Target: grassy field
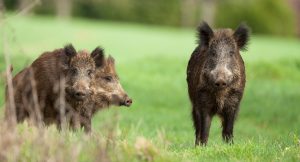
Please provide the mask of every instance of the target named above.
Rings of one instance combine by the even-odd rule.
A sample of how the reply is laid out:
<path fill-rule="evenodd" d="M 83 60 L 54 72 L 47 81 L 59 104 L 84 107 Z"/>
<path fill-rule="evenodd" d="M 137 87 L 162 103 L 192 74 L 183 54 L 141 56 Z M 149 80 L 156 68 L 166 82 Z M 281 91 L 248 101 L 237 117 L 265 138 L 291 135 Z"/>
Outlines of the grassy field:
<path fill-rule="evenodd" d="M 212 125 L 208 146 L 203 148 L 194 148 L 194 132 L 190 113 L 191 107 L 187 94 L 186 73 L 186 68 L 189 57 L 196 45 L 195 32 L 192 30 L 99 21 L 75 20 L 68 22 L 62 22 L 53 18 L 43 17 L 34 17 L 28 18 L 17 17 L 8 19 L 5 28 L 1 27 L 1 31 L 5 30 L 8 36 L 7 44 L 9 48 L 15 73 L 33 61 L 40 53 L 58 48 L 70 42 L 74 44 L 77 49 L 86 49 L 91 50 L 99 45 L 105 48 L 107 54 L 111 54 L 116 59 L 117 67 L 123 86 L 133 99 L 133 104 L 131 108 L 113 108 L 99 112 L 93 120 L 93 135 L 87 136 L 80 132 L 57 132 L 54 127 L 38 130 L 25 124 L 19 126 L 17 132 L 10 133 L 6 131 L 4 126 L 0 126 L 0 160 L 6 158 L 10 160 L 41 161 L 48 159 L 56 161 L 90 161 L 94 160 L 109 161 L 250 161 L 300 161 L 300 41 L 292 38 L 282 38 L 266 36 L 253 36 L 248 51 L 241 53 L 246 63 L 247 83 L 239 117 L 235 126 L 235 144 L 231 146 L 223 143 L 221 139 L 221 128 L 219 119 L 215 118 Z M 0 106 L 4 104 L 4 80 L 1 76 L 0 99 Z M 0 71 L 4 72 L 5 66 L 2 52 L 3 44 L 1 39 Z M 1 116 L 3 116 L 3 109 L 1 109 Z"/>

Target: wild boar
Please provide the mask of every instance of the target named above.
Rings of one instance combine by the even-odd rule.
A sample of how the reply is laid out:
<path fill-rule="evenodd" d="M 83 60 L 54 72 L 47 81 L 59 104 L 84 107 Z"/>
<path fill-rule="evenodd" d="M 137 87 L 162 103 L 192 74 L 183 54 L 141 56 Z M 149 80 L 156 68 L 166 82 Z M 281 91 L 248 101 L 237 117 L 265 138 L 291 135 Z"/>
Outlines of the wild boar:
<path fill-rule="evenodd" d="M 115 67 L 115 63 L 114 59 L 110 56 L 107 58 L 105 58 L 103 48 L 96 48 L 92 54 L 93 58 L 97 60 L 96 64 L 98 65 L 95 72 L 95 79 L 91 87 L 92 91 L 92 95 L 84 102 L 70 106 L 73 107 L 73 111 L 70 116 L 70 126 L 75 130 L 83 126 L 85 132 L 91 132 L 91 120 L 94 114 L 99 110 L 113 105 L 118 106 L 125 106 L 129 107 L 132 103 L 132 99 L 130 99 L 122 87 L 119 81 L 119 78 L 116 71 Z"/>
<path fill-rule="evenodd" d="M 45 52 L 39 57 L 29 66 L 16 75 L 13 79 L 14 96 L 16 108 L 16 116 L 17 122 L 21 122 L 28 118 L 32 119 L 35 122 L 44 122 L 44 124 L 56 123 L 60 127 L 62 116 L 68 108 L 68 103 L 65 101 L 68 96 L 68 101 L 77 102 L 81 102 L 88 96 L 91 94 L 91 84 L 93 79 L 96 66 L 95 61 L 90 54 L 84 51 L 77 53 L 72 45 L 67 45 L 62 49 L 58 49 L 51 52 Z M 10 118 L 12 114 L 10 104 L 6 102 L 6 118 Z"/>
<path fill-rule="evenodd" d="M 244 63 L 239 50 L 245 50 L 249 37 L 249 29 L 246 25 L 242 24 L 234 31 L 230 29 L 222 29 L 212 30 L 207 23 L 203 22 L 198 28 L 199 45 L 196 48 L 192 54 L 187 67 L 187 75 L 188 91 L 192 106 L 192 114 L 195 131 L 195 145 L 205 145 L 207 144 L 212 117 L 217 114 L 221 119 L 223 128 L 222 133 L 223 140 L 228 143 L 233 143 L 233 133 L 234 123 L 238 113 L 240 104 L 243 94 L 246 80 Z"/>

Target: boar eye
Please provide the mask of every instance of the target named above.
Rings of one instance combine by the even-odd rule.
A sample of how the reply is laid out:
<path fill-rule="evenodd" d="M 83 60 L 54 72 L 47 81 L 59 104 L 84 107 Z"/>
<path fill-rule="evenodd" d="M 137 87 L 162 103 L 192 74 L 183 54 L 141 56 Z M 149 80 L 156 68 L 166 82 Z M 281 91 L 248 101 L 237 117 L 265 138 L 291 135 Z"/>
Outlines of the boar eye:
<path fill-rule="evenodd" d="M 113 80 L 111 76 L 105 76 L 104 79 L 105 81 L 110 82 Z"/>
<path fill-rule="evenodd" d="M 234 51 L 230 51 L 229 55 L 230 55 L 231 58 L 234 54 Z"/>

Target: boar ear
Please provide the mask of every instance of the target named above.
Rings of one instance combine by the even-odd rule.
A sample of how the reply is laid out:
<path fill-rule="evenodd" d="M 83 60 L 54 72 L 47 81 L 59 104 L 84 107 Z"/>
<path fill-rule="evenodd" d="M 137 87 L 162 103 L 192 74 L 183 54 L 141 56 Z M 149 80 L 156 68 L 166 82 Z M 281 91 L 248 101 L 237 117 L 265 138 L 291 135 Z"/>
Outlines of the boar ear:
<path fill-rule="evenodd" d="M 108 64 L 114 64 L 115 62 L 114 58 L 110 55 L 109 56 L 107 59 Z"/>
<path fill-rule="evenodd" d="M 94 60 L 97 67 L 101 67 L 104 63 L 105 56 L 104 55 L 104 49 L 103 49 L 99 47 L 98 47 L 96 48 L 95 48 L 91 54 L 91 56 Z"/>
<path fill-rule="evenodd" d="M 64 49 L 65 53 L 68 57 L 72 57 L 76 55 L 77 52 L 76 51 L 72 44 L 69 44 L 65 46 Z"/>
<path fill-rule="evenodd" d="M 233 34 L 235 41 L 236 41 L 238 46 L 240 50 L 245 50 L 247 49 L 247 45 L 249 40 L 250 30 L 248 26 L 244 23 L 242 23 L 235 31 L 234 36 Z"/>
<path fill-rule="evenodd" d="M 210 27 L 206 22 L 202 22 L 200 26 L 199 26 L 197 30 L 198 30 L 198 34 L 199 42 L 200 45 L 208 46 L 209 44 L 210 39 L 212 38 L 214 33 L 212 29 Z"/>

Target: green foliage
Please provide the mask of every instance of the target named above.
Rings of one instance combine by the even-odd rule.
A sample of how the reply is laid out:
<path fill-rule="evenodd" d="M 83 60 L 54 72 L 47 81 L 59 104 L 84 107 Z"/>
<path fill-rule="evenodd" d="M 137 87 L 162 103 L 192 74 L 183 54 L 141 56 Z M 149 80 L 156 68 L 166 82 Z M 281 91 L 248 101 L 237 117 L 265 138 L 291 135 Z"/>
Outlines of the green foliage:
<path fill-rule="evenodd" d="M 17 1 L 19 0 L 4 0 L 4 4 L 7 9 L 15 9 L 17 6 Z"/>
<path fill-rule="evenodd" d="M 135 22 L 149 24 L 156 24 L 172 26 L 181 26 L 184 19 L 189 19 L 190 21 L 189 25 L 196 27 L 200 21 L 201 5 L 201 1 L 195 1 L 194 6 L 190 6 L 190 9 L 186 9 L 191 13 L 189 17 L 184 17 L 182 10 L 184 5 L 183 0 L 104 0 L 73 0 L 72 6 L 73 8 L 72 14 L 77 17 L 82 17 L 94 19 L 98 19 Z M 217 7 L 215 21 L 216 27 L 227 27 L 236 28 L 237 25 L 242 22 L 247 22 L 252 29 L 254 33 L 281 35 L 295 35 L 296 31 L 296 17 L 287 1 L 283 0 L 220 0 L 216 2 Z M 42 14 L 54 15 L 56 11 L 55 8 L 55 1 L 41 0 L 41 5 L 37 5 L 34 10 L 35 13 Z M 17 0 L 5 0 L 6 7 L 12 10 L 17 7 Z"/>
<path fill-rule="evenodd" d="M 44 15 L 55 14 L 55 7 L 54 0 L 53 1 L 45 0 L 40 0 L 40 1 L 42 5 L 39 5 L 34 8 L 34 12 L 38 14 Z"/>
<path fill-rule="evenodd" d="M 129 21 L 144 23 L 158 24 L 171 25 L 176 25 L 174 26 L 180 25 L 180 7 L 179 0 L 167 0 L 163 1 L 157 0 L 146 1 L 136 0 L 104 0 L 100 1 L 90 0 L 77 0 L 75 4 L 75 9 L 74 14 L 78 16 L 82 16 L 92 18 L 97 18 L 114 20 Z"/>
<path fill-rule="evenodd" d="M 190 113 L 191 107 L 188 97 L 186 80 L 186 66 L 190 56 L 196 45 L 195 31 L 164 27 L 153 27 L 123 23 L 99 22 L 75 19 L 68 22 L 57 21 L 53 18 L 38 17 L 26 18 L 15 17 L 6 22 L 15 30 L 9 35 L 16 37 L 15 41 L 8 42 L 15 74 L 36 58 L 40 53 L 61 47 L 71 41 L 77 49 L 86 49 L 91 50 L 100 45 L 105 48 L 106 54 L 110 54 L 115 58 L 117 68 L 123 87 L 133 99 L 133 105 L 129 108 L 113 108 L 101 111 L 93 119 L 93 134 L 87 137 L 81 132 L 58 132 L 52 127 L 39 131 L 25 124 L 19 125 L 18 130 L 15 134 L 11 134 L 0 125 L 0 155 L 16 155 L 9 157 L 31 161 L 64 161 L 70 159 L 74 161 L 106 161 L 98 158 L 107 155 L 113 161 L 144 161 L 150 159 L 154 161 L 275 161 L 300 161 L 300 111 L 299 106 L 300 90 L 300 51 L 299 40 L 288 38 L 268 37 L 256 36 L 252 37 L 248 51 L 241 53 L 246 64 L 247 80 L 246 89 L 241 105 L 240 114 L 235 126 L 235 144 L 230 146 L 223 143 L 221 139 L 220 121 L 217 117 L 213 121 L 208 146 L 204 148 L 194 148 L 194 132 Z M 4 104 L 3 98 L 4 87 L 3 83 L 0 88 L 0 107 Z M 4 71 L 4 62 L 1 52 L 0 57 L 0 72 Z"/>
<path fill-rule="evenodd" d="M 246 22 L 252 29 L 254 33 L 274 34 L 281 35 L 292 35 L 296 33 L 295 16 L 291 10 L 291 8 L 287 6 L 287 2 L 283 0 L 250 0 L 246 1 L 242 0 L 226 0 L 224 1 L 220 1 L 216 18 L 216 22 L 217 26 L 222 27 L 228 27 L 235 28 L 241 22 Z"/>

